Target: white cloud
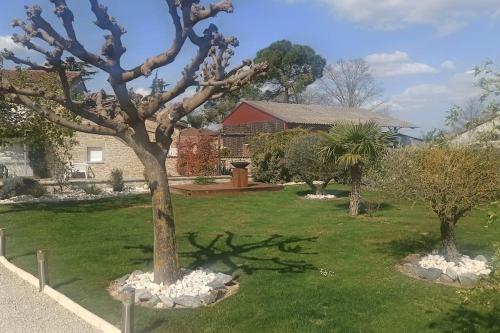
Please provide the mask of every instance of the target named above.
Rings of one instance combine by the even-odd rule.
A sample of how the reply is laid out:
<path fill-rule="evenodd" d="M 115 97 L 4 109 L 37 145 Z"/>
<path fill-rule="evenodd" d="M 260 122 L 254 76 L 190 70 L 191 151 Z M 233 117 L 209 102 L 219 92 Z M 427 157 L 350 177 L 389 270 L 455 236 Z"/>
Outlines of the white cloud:
<path fill-rule="evenodd" d="M 440 66 L 445 69 L 448 70 L 452 70 L 456 69 L 456 66 L 454 62 L 450 60 L 445 60 L 447 61 L 442 62 Z"/>
<path fill-rule="evenodd" d="M 151 94 L 151 89 L 147 88 L 145 88 L 139 87 L 141 88 L 136 88 L 135 87 L 134 92 L 143 96 L 147 96 Z"/>
<path fill-rule="evenodd" d="M 418 74 L 437 73 L 437 69 L 424 63 L 414 62 L 406 52 L 396 51 L 393 53 L 378 53 L 369 55 L 365 57 L 365 61 L 369 64 L 372 69 L 375 76 L 383 77 L 394 76 Z"/>
<path fill-rule="evenodd" d="M 11 36 L 7 35 L 0 35 L 0 51 L 2 51 L 6 49 L 13 52 L 27 52 L 28 50 L 21 45 L 13 42 Z"/>
<path fill-rule="evenodd" d="M 444 123 L 445 114 L 453 104 L 460 104 L 471 98 L 478 98 L 481 93 L 480 89 L 474 85 L 475 79 L 475 75 L 468 73 L 460 73 L 455 75 L 447 82 L 436 84 L 420 84 L 405 89 L 402 93 L 395 95 L 390 98 L 390 102 L 395 116 L 407 120 L 416 124 L 425 129 L 430 129 L 436 127 L 442 127 Z"/>
<path fill-rule="evenodd" d="M 336 16 L 343 18 L 358 24 L 384 30 L 393 30 L 416 24 L 434 26 L 439 35 L 445 35 L 459 30 L 472 20 L 479 17 L 496 18 L 500 15 L 500 2 L 495 0 L 377 0 L 313 0 L 331 7 Z M 304 0 L 284 0 L 289 3 L 302 2 L 307 2 Z"/>

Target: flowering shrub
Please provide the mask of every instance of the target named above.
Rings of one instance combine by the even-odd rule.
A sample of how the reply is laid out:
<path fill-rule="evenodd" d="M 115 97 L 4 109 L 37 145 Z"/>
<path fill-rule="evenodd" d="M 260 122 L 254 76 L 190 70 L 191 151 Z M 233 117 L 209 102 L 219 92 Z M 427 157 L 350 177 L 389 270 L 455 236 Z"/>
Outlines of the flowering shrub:
<path fill-rule="evenodd" d="M 205 135 L 195 138 L 183 138 L 179 143 L 178 150 L 177 169 L 180 175 L 187 176 L 208 176 L 215 175 L 218 161 L 218 155 L 216 143 L 213 137 Z"/>

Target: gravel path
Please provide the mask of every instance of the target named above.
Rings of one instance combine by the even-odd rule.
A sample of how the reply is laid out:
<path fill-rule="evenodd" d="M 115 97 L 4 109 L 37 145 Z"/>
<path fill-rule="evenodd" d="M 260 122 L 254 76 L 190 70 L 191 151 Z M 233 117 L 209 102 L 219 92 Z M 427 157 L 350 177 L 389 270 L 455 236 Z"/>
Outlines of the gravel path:
<path fill-rule="evenodd" d="M 99 332 L 76 316 L 68 311 L 44 294 L 39 293 L 34 287 L 24 281 L 1 265 L 0 266 L 0 333 L 87 333 Z"/>

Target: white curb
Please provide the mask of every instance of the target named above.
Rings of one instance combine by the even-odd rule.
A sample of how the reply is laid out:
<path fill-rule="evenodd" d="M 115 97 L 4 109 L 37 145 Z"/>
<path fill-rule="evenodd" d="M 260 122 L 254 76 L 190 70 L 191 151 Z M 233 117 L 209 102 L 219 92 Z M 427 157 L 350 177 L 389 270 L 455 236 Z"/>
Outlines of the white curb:
<path fill-rule="evenodd" d="M 67 297 L 49 286 L 45 286 L 43 292 L 45 294 L 69 311 L 73 313 L 83 320 L 97 329 L 105 333 L 121 333 L 121 330 L 98 316 L 84 308 Z M 12 264 L 4 257 L 0 257 L 0 263 L 6 268 L 17 275 L 22 279 L 37 288 L 40 286 L 37 278 Z"/>

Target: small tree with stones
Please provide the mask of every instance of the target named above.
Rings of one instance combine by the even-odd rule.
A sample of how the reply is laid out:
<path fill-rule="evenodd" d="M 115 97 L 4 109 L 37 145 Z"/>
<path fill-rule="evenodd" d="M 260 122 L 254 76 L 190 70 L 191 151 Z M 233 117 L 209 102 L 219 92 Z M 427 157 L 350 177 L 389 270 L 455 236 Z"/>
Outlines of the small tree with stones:
<path fill-rule="evenodd" d="M 230 59 L 234 53 L 233 48 L 238 46 L 238 40 L 233 37 L 225 37 L 214 24 L 209 24 L 200 36 L 195 30 L 196 26 L 221 12 L 233 12 L 233 6 L 231 0 L 223 0 L 205 7 L 197 0 L 164 0 L 175 30 L 172 44 L 159 54 L 148 58 L 133 68 L 125 68 L 122 63 L 122 57 L 126 50 L 122 42 L 122 36 L 125 32 L 114 17 L 109 16 L 106 8 L 96 0 L 89 0 L 90 7 L 96 18 L 96 26 L 110 33 L 105 36 L 101 55 L 92 52 L 81 43 L 73 24 L 74 15 L 64 0 L 50 0 L 55 8 L 55 14 L 61 19 L 66 35 L 58 32 L 44 17 L 40 5 L 26 7 L 27 21 L 15 19 L 12 25 L 23 30 L 24 35 L 14 35 L 13 40 L 31 50 L 42 54 L 48 61 L 42 66 L 28 59 L 21 59 L 6 49 L 2 54 L 3 58 L 28 68 L 57 73 L 62 93 L 45 92 L 44 87 L 22 88 L 3 78 L 0 84 L 1 98 L 7 102 L 21 105 L 54 123 L 73 130 L 93 134 L 118 137 L 133 150 L 144 165 L 152 196 L 154 231 L 154 282 L 171 284 L 181 276 L 176 246 L 174 217 L 165 163 L 172 141 L 172 135 L 177 122 L 208 101 L 220 98 L 239 89 L 267 71 L 267 64 L 254 64 L 248 60 L 230 70 Z M 143 97 L 129 90 L 129 83 L 144 76 L 149 76 L 154 70 L 173 63 L 180 52 L 189 41 L 198 49 L 193 59 L 184 69 L 180 78 L 170 89 Z M 103 90 L 81 97 L 73 96 L 67 76 L 65 62 L 60 59 L 64 54 L 69 54 L 86 64 L 107 74 L 113 94 L 108 97 Z M 43 101 L 54 102 L 70 111 L 78 119 L 72 120 L 61 116 L 52 109 L 45 107 Z M 154 138 L 150 138 L 145 124 L 147 120 L 155 120 L 157 125 L 155 131 Z M 178 102 L 171 102 L 192 87 L 197 87 L 196 93 Z"/>
<path fill-rule="evenodd" d="M 391 150 L 383 159 L 381 165 L 381 176 L 377 177 L 380 186 L 391 193 L 414 200 L 418 200 L 426 202 L 437 216 L 440 222 L 441 237 L 448 259 L 457 260 L 459 253 L 455 239 L 455 228 L 459 220 L 475 207 L 483 203 L 488 203 L 500 199 L 500 152 L 493 148 L 459 147 L 431 146 L 433 147 L 398 149 Z"/>
<path fill-rule="evenodd" d="M 312 133 L 307 135 L 296 137 L 289 143 L 285 151 L 285 157 L 286 165 L 291 174 L 297 176 L 308 185 L 315 194 L 322 195 L 326 194 L 326 189 L 331 180 L 341 173 L 340 168 L 335 168 L 323 161 L 320 151 L 325 140 L 321 135 Z M 316 185 L 314 181 L 321 181 L 321 185 Z"/>

